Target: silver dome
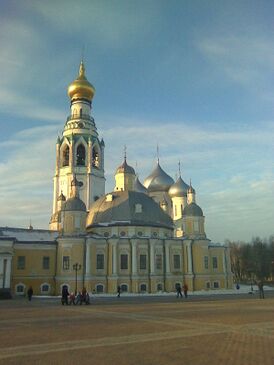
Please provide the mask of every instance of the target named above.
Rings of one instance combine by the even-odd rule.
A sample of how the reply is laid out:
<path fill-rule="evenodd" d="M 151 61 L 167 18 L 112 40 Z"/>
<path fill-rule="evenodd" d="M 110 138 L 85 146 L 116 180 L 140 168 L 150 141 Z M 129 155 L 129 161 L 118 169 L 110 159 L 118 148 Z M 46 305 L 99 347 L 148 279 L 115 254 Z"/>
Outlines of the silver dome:
<path fill-rule="evenodd" d="M 173 184 L 174 184 L 174 180 L 167 174 L 166 174 L 160 166 L 158 162 L 155 168 L 152 172 L 145 180 L 143 185 L 147 188 L 149 192 L 166 191 L 168 191 L 169 187 Z"/>
<path fill-rule="evenodd" d="M 87 228 L 102 226 L 139 226 L 162 227 L 170 229 L 173 229 L 173 222 L 169 215 L 165 213 L 153 199 L 147 195 L 139 192 L 131 191 L 115 191 L 100 198 L 91 205 L 87 220 Z M 136 210 L 137 206 L 141 210 Z"/>
<path fill-rule="evenodd" d="M 186 205 L 183 211 L 183 216 L 203 216 L 203 212 L 202 209 L 195 203 L 193 202 L 187 205 Z"/>
<path fill-rule="evenodd" d="M 146 194 L 148 191 L 146 187 L 141 183 L 138 177 L 136 177 L 134 185 L 134 191 L 135 191 L 139 192 L 144 193 Z"/>
<path fill-rule="evenodd" d="M 170 187 L 168 193 L 171 198 L 176 197 L 186 197 L 187 195 L 188 190 L 190 187 L 190 186 L 186 184 L 180 176 L 176 182 Z"/>

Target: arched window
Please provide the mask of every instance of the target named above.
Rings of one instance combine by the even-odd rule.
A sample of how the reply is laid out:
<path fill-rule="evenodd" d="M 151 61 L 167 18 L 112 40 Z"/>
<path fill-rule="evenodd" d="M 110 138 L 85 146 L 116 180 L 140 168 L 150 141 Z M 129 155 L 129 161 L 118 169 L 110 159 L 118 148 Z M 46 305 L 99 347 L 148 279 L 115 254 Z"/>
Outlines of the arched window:
<path fill-rule="evenodd" d="M 80 108 L 80 117 L 82 117 L 82 108 Z"/>
<path fill-rule="evenodd" d="M 147 288 L 146 284 L 141 284 L 140 287 L 140 291 L 142 292 L 146 292 Z"/>
<path fill-rule="evenodd" d="M 43 284 L 42 284 L 40 288 L 41 288 L 41 293 L 43 294 L 44 293 L 48 293 L 50 290 L 50 285 L 46 283 L 45 283 Z"/>
<path fill-rule="evenodd" d="M 97 286 L 96 284 L 96 292 L 99 293 L 103 293 L 104 291 L 104 286 L 102 284 L 98 284 Z"/>
<path fill-rule="evenodd" d="M 69 147 L 67 144 L 63 151 L 63 162 L 62 166 L 65 167 L 65 166 L 69 166 Z"/>
<path fill-rule="evenodd" d="M 92 166 L 98 168 L 100 167 L 99 154 L 96 148 L 94 147 L 92 150 Z"/>
<path fill-rule="evenodd" d="M 77 163 L 76 161 L 77 166 L 85 166 L 85 158 L 86 154 L 85 147 L 84 148 L 83 144 L 80 144 L 77 148 L 76 159 Z"/>
<path fill-rule="evenodd" d="M 158 284 L 157 285 L 157 291 L 162 291 L 163 289 L 162 284 L 160 283 Z"/>
<path fill-rule="evenodd" d="M 128 290 L 128 286 L 126 284 L 122 284 L 121 287 L 121 291 L 123 292 L 127 292 Z"/>
<path fill-rule="evenodd" d="M 20 295 L 24 294 L 25 289 L 25 285 L 21 283 L 19 285 L 18 283 L 15 287 L 15 290 L 16 294 L 22 294 Z"/>

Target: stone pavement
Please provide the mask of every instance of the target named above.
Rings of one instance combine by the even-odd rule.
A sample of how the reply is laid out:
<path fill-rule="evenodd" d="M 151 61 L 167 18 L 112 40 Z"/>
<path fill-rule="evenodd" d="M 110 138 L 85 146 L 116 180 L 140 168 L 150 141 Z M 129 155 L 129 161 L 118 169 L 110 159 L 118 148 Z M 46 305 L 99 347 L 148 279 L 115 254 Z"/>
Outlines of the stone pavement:
<path fill-rule="evenodd" d="M 35 299 L 30 303 L 23 299 L 0 302 L 0 364 L 55 364 L 138 365 L 175 365 L 179 364 L 206 365 L 224 364 L 229 365 L 274 365 L 274 297 L 261 300 L 253 297 L 224 299 L 195 301 L 170 298 L 169 302 L 154 301 L 138 302 L 115 299 L 102 303 L 94 301 L 90 306 L 61 306 L 59 301 L 54 300 L 50 301 Z"/>

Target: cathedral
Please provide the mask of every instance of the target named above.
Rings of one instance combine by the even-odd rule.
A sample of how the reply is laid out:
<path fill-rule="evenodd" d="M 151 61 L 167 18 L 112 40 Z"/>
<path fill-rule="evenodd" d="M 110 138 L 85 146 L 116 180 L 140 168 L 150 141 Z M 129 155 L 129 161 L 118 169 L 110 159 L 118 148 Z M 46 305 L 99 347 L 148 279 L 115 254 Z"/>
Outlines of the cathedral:
<path fill-rule="evenodd" d="M 59 295 L 65 285 L 70 292 L 80 290 L 84 287 L 91 293 L 116 293 L 118 285 L 122 292 L 135 293 L 149 293 L 174 292 L 177 286 L 187 284 L 190 291 L 214 289 L 227 289 L 232 287 L 232 277 L 229 250 L 225 245 L 211 243 L 205 232 L 205 218 L 202 210 L 196 202 L 196 192 L 192 185 L 185 182 L 180 173 L 176 182 L 161 168 L 159 157 L 154 169 L 142 184 L 133 168 L 128 163 L 126 154 L 115 172 L 115 185 L 112 192 L 105 194 L 104 157 L 104 141 L 98 134 L 94 119 L 91 114 L 92 102 L 95 92 L 93 85 L 87 80 L 84 63 L 81 61 L 78 77 L 68 86 L 68 95 L 70 99 L 70 114 L 65 123 L 61 137 L 57 137 L 55 170 L 53 181 L 53 205 L 49 225 L 49 230 L 35 229 L 31 226 L 27 229 L 20 228 L 0 227 L 0 296 L 24 295 L 28 287 L 32 285 L 35 295 Z"/>

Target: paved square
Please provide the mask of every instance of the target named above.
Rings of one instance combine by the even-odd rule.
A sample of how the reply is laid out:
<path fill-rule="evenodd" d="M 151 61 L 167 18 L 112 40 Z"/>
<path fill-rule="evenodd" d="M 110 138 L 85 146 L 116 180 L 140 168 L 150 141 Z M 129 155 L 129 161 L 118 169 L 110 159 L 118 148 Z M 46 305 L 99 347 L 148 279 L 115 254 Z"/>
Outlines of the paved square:
<path fill-rule="evenodd" d="M 236 365 L 274 365 L 274 297 L 261 300 L 254 297 L 245 298 L 224 298 L 216 300 L 207 299 L 199 300 L 162 299 L 132 300 L 111 298 L 102 300 L 96 298 L 90 306 L 61 306 L 59 301 L 34 299 L 30 304 L 24 299 L 0 302 L 0 364 L 49 364 L 144 365 L 190 364 L 199 365 L 215 364 Z"/>

